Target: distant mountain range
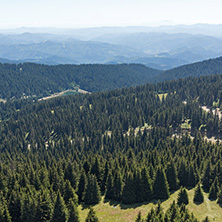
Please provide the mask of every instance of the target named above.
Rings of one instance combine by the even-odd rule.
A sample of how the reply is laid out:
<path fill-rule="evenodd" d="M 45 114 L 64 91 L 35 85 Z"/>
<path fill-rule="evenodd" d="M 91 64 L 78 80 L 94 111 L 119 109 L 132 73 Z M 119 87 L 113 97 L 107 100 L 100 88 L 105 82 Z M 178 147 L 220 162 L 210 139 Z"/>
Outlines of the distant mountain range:
<path fill-rule="evenodd" d="M 150 27 L 112 27 L 94 28 L 74 30 L 70 29 L 45 29 L 23 28 L 15 30 L 0 30 L 0 40 L 0 62 L 15 63 L 31 62 L 50 65 L 65 64 L 84 64 L 88 63 L 93 64 L 110 64 L 133 63 L 140 63 L 153 68 L 163 70 L 168 70 L 179 66 L 221 56 L 222 56 L 222 29 L 222 25 L 206 25 L 201 24 L 190 26 L 172 26 Z"/>

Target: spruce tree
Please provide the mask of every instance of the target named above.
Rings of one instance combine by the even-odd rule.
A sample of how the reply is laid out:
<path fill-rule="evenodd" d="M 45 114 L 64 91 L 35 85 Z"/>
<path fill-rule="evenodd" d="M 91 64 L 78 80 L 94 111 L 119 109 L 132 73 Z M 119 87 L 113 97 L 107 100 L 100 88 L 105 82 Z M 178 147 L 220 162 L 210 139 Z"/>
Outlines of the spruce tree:
<path fill-rule="evenodd" d="M 126 179 L 126 180 L 123 190 L 122 199 L 123 203 L 127 204 L 131 204 L 136 203 L 137 198 L 136 198 L 134 179 L 132 173 L 129 173 Z"/>
<path fill-rule="evenodd" d="M 66 207 L 65 202 L 59 191 L 58 192 L 54 208 L 53 213 L 52 220 L 50 221 L 55 222 L 67 222 L 68 218 L 68 213 Z"/>
<path fill-rule="evenodd" d="M 42 222 L 45 221 L 50 221 L 50 220 L 52 216 L 53 207 L 50 195 L 48 190 L 43 190 L 39 196 L 37 205 L 36 214 L 35 220 L 38 221 Z"/>
<path fill-rule="evenodd" d="M 108 199 L 113 199 L 113 177 L 111 173 L 109 172 L 107 179 L 106 186 L 105 198 Z"/>
<path fill-rule="evenodd" d="M 98 217 L 97 218 L 96 213 L 93 209 L 93 208 L 90 207 L 90 209 L 86 218 L 85 222 L 99 222 Z"/>
<path fill-rule="evenodd" d="M 122 197 L 123 187 L 123 182 L 121 174 L 118 169 L 115 173 L 114 179 L 113 182 L 113 199 L 119 201 L 120 201 Z"/>
<path fill-rule="evenodd" d="M 152 189 L 151 182 L 148 172 L 146 168 L 143 168 L 141 172 L 141 177 L 140 186 L 141 190 L 140 191 L 143 197 L 143 201 L 150 201 L 152 198 Z"/>
<path fill-rule="evenodd" d="M 83 200 L 86 187 L 87 181 L 86 174 L 85 176 L 85 171 L 81 171 L 83 172 L 81 173 L 78 185 L 77 196 L 78 194 L 78 200 L 80 204 Z"/>
<path fill-rule="evenodd" d="M 178 195 L 177 199 L 177 203 L 179 206 L 183 204 L 187 205 L 189 203 L 188 196 L 186 189 L 181 187 L 179 192 Z"/>
<path fill-rule="evenodd" d="M 204 202 L 204 198 L 203 193 L 201 189 L 200 184 L 198 184 L 195 190 L 194 197 L 193 201 L 196 203 L 200 203 Z"/>
<path fill-rule="evenodd" d="M 78 198 L 72 186 L 71 185 L 71 184 L 69 180 L 66 180 L 65 186 L 64 195 L 63 195 L 65 203 L 67 204 L 69 202 L 70 198 L 74 203 L 75 204 L 77 205 L 78 203 Z"/>
<path fill-rule="evenodd" d="M 68 205 L 69 217 L 68 222 L 77 222 L 81 221 L 79 219 L 78 209 L 76 204 L 70 199 Z"/>
<path fill-rule="evenodd" d="M 202 181 L 203 189 L 207 191 L 208 192 L 210 188 L 211 182 L 211 165 L 210 161 L 207 161 L 204 168 L 202 177 Z"/>
<path fill-rule="evenodd" d="M 166 175 L 169 186 L 170 191 L 176 191 L 178 188 L 178 179 L 176 169 L 174 164 L 172 160 L 171 163 L 168 164 L 166 170 Z"/>
<path fill-rule="evenodd" d="M 217 199 L 218 191 L 219 190 L 218 187 L 218 181 L 217 177 L 216 177 L 213 183 L 210 188 L 209 195 L 209 199 L 212 200 L 216 200 Z"/>
<path fill-rule="evenodd" d="M 169 197 L 169 187 L 166 177 L 165 173 L 159 166 L 156 173 L 156 175 L 153 186 L 153 194 L 155 199 L 168 199 Z"/>
<path fill-rule="evenodd" d="M 217 203 L 220 205 L 222 205 L 222 187 L 221 185 L 219 192 L 218 191 L 218 196 Z"/>
<path fill-rule="evenodd" d="M 84 199 L 84 203 L 88 205 L 97 204 L 101 199 L 101 195 L 99 186 L 97 182 L 97 180 L 95 176 L 96 175 L 92 175 L 88 174 L 88 180 L 85 193 Z"/>

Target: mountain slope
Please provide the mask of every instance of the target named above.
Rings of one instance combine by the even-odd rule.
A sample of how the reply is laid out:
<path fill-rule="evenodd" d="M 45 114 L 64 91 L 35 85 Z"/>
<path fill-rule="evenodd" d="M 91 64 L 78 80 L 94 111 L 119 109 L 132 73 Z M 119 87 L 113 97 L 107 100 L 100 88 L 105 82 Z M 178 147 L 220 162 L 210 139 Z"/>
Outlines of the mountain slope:
<path fill-rule="evenodd" d="M 10 98 L 14 97 L 19 98 L 23 96 L 23 93 L 25 96 L 36 95 L 37 97 L 47 95 L 67 89 L 71 88 L 77 84 L 83 89 L 91 92 L 109 90 L 117 88 L 133 86 L 149 82 L 153 82 L 161 71 L 149 68 L 143 65 L 136 64 L 126 65 L 128 64 L 116 65 L 60 65 L 54 66 L 40 65 L 32 63 L 25 63 L 23 64 L 0 64 L 0 98 Z"/>
<path fill-rule="evenodd" d="M 163 73 L 161 73 L 159 78 L 162 80 L 169 80 L 183 78 L 191 76 L 194 77 L 198 77 L 203 75 L 220 74 L 222 73 L 222 57 L 218 57 L 220 58 L 206 60 L 201 62 L 194 63 L 192 64 L 186 65 L 176 68 L 166 71 Z"/>

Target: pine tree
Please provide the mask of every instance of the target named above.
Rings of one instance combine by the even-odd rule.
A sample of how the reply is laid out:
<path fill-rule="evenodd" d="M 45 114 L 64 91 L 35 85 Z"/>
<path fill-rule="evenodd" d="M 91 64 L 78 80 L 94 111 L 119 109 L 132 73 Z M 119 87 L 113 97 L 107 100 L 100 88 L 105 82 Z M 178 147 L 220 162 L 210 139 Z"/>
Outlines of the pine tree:
<path fill-rule="evenodd" d="M 168 199 L 169 197 L 169 187 L 166 177 L 165 173 L 159 166 L 156 173 L 156 175 L 153 186 L 153 194 L 155 199 Z"/>
<path fill-rule="evenodd" d="M 107 179 L 106 185 L 106 189 L 105 198 L 108 199 L 113 199 L 113 177 L 111 173 L 109 173 Z"/>
<path fill-rule="evenodd" d="M 20 222 L 21 220 L 21 209 L 22 205 L 21 200 L 21 196 L 13 190 L 10 196 L 9 204 L 8 209 L 12 218 L 12 221 L 16 221 Z"/>
<path fill-rule="evenodd" d="M 128 204 L 136 203 L 137 198 L 136 197 L 134 182 L 134 179 L 132 173 L 129 173 L 126 179 L 125 185 L 123 189 L 122 199 L 123 203 Z"/>
<path fill-rule="evenodd" d="M 170 191 L 176 191 L 178 188 L 178 179 L 176 169 L 174 164 L 172 160 L 171 163 L 167 165 L 166 171 L 166 175 L 169 186 Z"/>
<path fill-rule="evenodd" d="M 201 189 L 200 185 L 199 183 L 195 190 L 194 197 L 193 201 L 196 203 L 200 203 L 204 202 L 204 198 L 203 193 Z"/>
<path fill-rule="evenodd" d="M 221 205 L 222 205 L 222 186 L 221 186 L 219 191 L 218 194 L 218 198 L 217 203 Z"/>
<path fill-rule="evenodd" d="M 78 209 L 76 204 L 70 199 L 69 203 L 68 204 L 69 217 L 68 222 L 77 222 L 81 221 L 79 219 Z"/>
<path fill-rule="evenodd" d="M 202 181 L 203 189 L 206 189 L 204 190 L 209 191 L 211 182 L 211 164 L 209 160 L 208 162 L 206 162 L 203 172 Z"/>
<path fill-rule="evenodd" d="M 65 203 L 62 196 L 61 196 L 60 192 L 58 192 L 54 208 L 53 213 L 52 220 L 50 221 L 55 222 L 67 222 L 68 216 L 68 214 Z"/>
<path fill-rule="evenodd" d="M 152 189 L 151 182 L 148 172 L 146 168 L 143 168 L 141 172 L 141 177 L 140 186 L 141 190 L 140 191 L 143 197 L 143 200 L 141 201 L 150 201 L 152 198 Z"/>
<path fill-rule="evenodd" d="M 96 177 L 94 175 L 90 175 L 89 173 L 88 178 L 88 180 L 85 193 L 84 199 L 84 203 L 88 205 L 97 204 L 101 199 L 101 195 L 99 185 L 98 185 Z"/>
<path fill-rule="evenodd" d="M 179 192 L 178 195 L 177 199 L 177 203 L 179 206 L 183 204 L 187 205 L 189 203 L 188 196 L 186 189 L 181 187 Z"/>
<path fill-rule="evenodd" d="M 31 196 L 29 195 L 31 194 L 25 194 L 25 196 L 23 198 L 23 202 L 21 212 L 21 220 L 24 222 L 35 221 L 36 209 L 35 203 Z M 41 221 L 40 219 L 39 221 Z"/>
<path fill-rule="evenodd" d="M 52 212 L 53 208 L 51 198 L 48 190 L 43 190 L 40 195 L 38 199 L 37 207 L 36 211 L 36 221 L 40 221 L 41 222 L 46 221 L 50 221 L 50 220 L 52 216 Z"/>
<path fill-rule="evenodd" d="M 218 186 L 218 181 L 217 177 L 216 177 L 213 183 L 210 188 L 209 195 L 209 199 L 212 200 L 216 200 L 217 199 L 218 189 L 219 191 Z"/>
<path fill-rule="evenodd" d="M 77 196 L 78 194 L 78 200 L 80 204 L 83 200 L 86 187 L 87 181 L 86 174 L 85 176 L 85 171 L 81 171 L 83 172 L 81 173 L 78 185 Z"/>
<path fill-rule="evenodd" d="M 99 222 L 98 217 L 96 215 L 95 210 L 94 212 L 93 208 L 90 207 L 90 209 L 86 218 L 85 222 Z"/>
<path fill-rule="evenodd" d="M 65 184 L 65 186 L 64 195 L 63 195 L 65 203 L 67 204 L 69 202 L 70 198 L 74 203 L 75 204 L 77 205 L 78 203 L 78 198 L 72 186 L 71 185 L 70 181 L 68 179 Z"/>
<path fill-rule="evenodd" d="M 0 221 L 3 222 L 12 222 L 12 220 L 10 214 L 8 210 L 8 208 L 5 202 L 5 200 L 3 201 L 0 200 Z"/>
<path fill-rule="evenodd" d="M 113 199 L 119 201 L 121 200 L 122 196 L 123 186 L 123 182 L 121 174 L 118 169 L 115 173 L 114 179 L 113 182 Z"/>

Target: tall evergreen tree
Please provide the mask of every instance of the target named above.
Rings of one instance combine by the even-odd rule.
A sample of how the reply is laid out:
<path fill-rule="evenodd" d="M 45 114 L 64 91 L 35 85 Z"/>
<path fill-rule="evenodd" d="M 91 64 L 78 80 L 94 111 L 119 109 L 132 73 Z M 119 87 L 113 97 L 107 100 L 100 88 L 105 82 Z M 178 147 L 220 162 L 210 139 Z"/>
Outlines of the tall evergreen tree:
<path fill-rule="evenodd" d="M 65 203 L 67 204 L 69 202 L 70 198 L 74 203 L 75 204 L 77 205 L 78 203 L 78 198 L 72 186 L 71 185 L 71 184 L 69 180 L 66 180 L 65 186 L 64 195 L 63 195 Z"/>
<path fill-rule="evenodd" d="M 93 175 L 88 174 L 88 180 L 85 193 L 84 199 L 84 203 L 88 205 L 97 204 L 101 199 L 101 195 L 99 185 L 98 185 L 96 177 Z"/>
<path fill-rule="evenodd" d="M 43 190 L 39 196 L 38 200 L 35 220 L 38 221 L 42 222 L 46 221 L 50 221 L 50 220 L 52 216 L 53 207 L 50 195 L 48 190 Z"/>
<path fill-rule="evenodd" d="M 97 216 L 96 217 L 96 213 L 93 208 L 90 207 L 90 209 L 87 215 L 85 222 L 99 222 L 99 220 Z"/>
<path fill-rule="evenodd" d="M 77 205 L 70 199 L 68 205 L 69 217 L 68 222 L 78 222 L 80 221 L 79 216 Z"/>
<path fill-rule="evenodd" d="M 169 186 L 170 191 L 176 191 L 178 188 L 178 179 L 176 169 L 174 164 L 172 160 L 167 166 L 166 171 L 166 175 Z"/>
<path fill-rule="evenodd" d="M 204 202 L 204 198 L 203 193 L 201 189 L 200 184 L 198 184 L 195 190 L 194 197 L 193 201 L 196 203 L 200 203 Z"/>
<path fill-rule="evenodd" d="M 181 187 L 179 192 L 178 195 L 177 199 L 177 203 L 179 206 L 183 204 L 187 205 L 189 202 L 188 195 L 186 189 Z"/>
<path fill-rule="evenodd" d="M 62 196 L 61 196 L 60 192 L 58 192 L 54 207 L 52 219 L 51 221 L 54 222 L 67 222 L 68 218 L 68 214 L 65 203 Z"/>
<path fill-rule="evenodd" d="M 85 191 L 87 182 L 87 177 L 86 179 L 85 171 L 81 171 L 83 172 L 81 173 L 78 185 L 77 196 L 78 194 L 78 199 L 79 203 L 83 201 Z"/>
<path fill-rule="evenodd" d="M 168 199 L 169 197 L 169 187 L 166 177 L 165 173 L 159 166 L 156 173 L 156 175 L 153 186 L 153 194 L 155 199 Z"/>

